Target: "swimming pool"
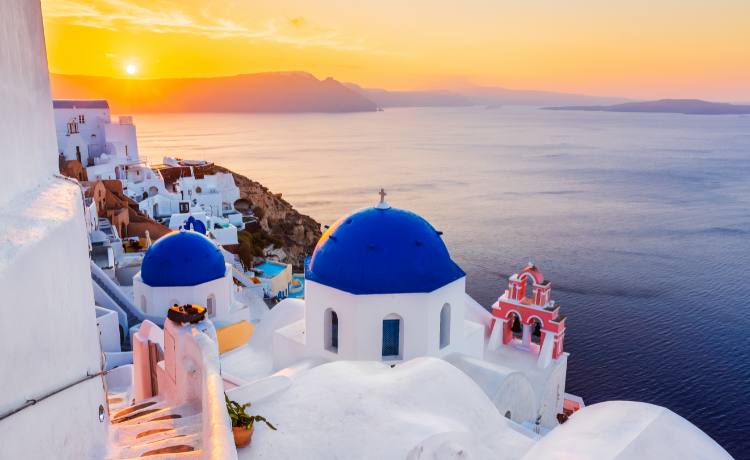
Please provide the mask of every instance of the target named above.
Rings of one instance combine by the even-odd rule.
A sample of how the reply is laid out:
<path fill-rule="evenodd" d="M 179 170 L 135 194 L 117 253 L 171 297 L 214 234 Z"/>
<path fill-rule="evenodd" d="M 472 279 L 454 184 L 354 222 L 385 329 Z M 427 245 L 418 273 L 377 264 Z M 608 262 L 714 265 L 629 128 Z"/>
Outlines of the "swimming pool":
<path fill-rule="evenodd" d="M 293 298 L 304 298 L 304 294 L 305 280 L 304 276 L 300 274 L 294 274 L 289 286 L 288 297 Z"/>
<path fill-rule="evenodd" d="M 286 269 L 286 265 L 278 263 L 266 261 L 261 264 L 253 268 L 262 272 L 262 277 L 271 278 L 275 277 Z"/>

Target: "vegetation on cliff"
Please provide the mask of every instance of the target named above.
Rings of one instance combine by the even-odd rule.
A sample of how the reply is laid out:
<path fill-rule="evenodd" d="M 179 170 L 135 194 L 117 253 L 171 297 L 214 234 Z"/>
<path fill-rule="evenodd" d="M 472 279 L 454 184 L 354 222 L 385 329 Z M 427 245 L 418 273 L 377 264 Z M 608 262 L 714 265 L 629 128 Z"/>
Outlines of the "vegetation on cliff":
<path fill-rule="evenodd" d="M 319 223 L 310 217 L 300 213 L 289 203 L 282 198 L 280 194 L 273 193 L 261 184 L 246 177 L 220 166 L 216 165 L 210 173 L 231 173 L 237 186 L 240 190 L 241 199 L 245 199 L 250 203 L 259 223 L 257 227 L 244 230 L 239 232 L 238 237 L 240 244 L 238 255 L 246 266 L 251 266 L 253 257 L 262 257 L 266 249 L 272 245 L 276 249 L 282 249 L 285 256 L 281 261 L 291 263 L 295 270 L 302 270 L 304 258 L 311 254 L 321 235 L 321 227 Z"/>

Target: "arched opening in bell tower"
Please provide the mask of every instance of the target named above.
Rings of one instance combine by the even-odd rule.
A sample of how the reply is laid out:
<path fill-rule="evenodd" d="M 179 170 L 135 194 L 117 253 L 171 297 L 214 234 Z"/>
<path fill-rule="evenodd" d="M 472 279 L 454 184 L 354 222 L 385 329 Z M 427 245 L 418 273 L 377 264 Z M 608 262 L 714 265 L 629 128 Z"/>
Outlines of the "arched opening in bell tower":
<path fill-rule="evenodd" d="M 538 344 L 536 345 L 541 345 L 542 337 L 542 330 L 543 324 L 539 318 L 532 318 L 529 323 L 531 330 L 531 343 Z"/>
<path fill-rule="evenodd" d="M 510 312 L 508 318 L 509 324 L 509 328 L 512 335 L 512 339 L 521 340 L 523 335 L 523 328 L 520 316 L 515 312 Z"/>

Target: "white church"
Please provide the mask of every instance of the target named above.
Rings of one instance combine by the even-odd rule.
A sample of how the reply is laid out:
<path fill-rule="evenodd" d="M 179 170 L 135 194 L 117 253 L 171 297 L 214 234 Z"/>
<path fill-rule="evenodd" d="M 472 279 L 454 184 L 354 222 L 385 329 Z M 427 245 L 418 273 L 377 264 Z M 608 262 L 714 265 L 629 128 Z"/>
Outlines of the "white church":
<path fill-rule="evenodd" d="M 495 318 L 466 294 L 465 273 L 451 258 L 440 232 L 423 218 L 409 211 L 395 208 L 385 201 L 381 190 L 381 201 L 375 206 L 362 209 L 340 219 L 324 233 L 306 267 L 306 299 L 283 301 L 304 303 L 304 317 L 274 330 L 272 351 L 274 367 L 282 370 L 305 358 L 315 357 L 325 361 L 353 360 L 382 362 L 393 366 L 420 357 L 443 358 L 461 370 L 483 388 L 501 413 L 518 422 L 533 425 L 538 429 L 550 429 L 558 424 L 557 415 L 563 414 L 567 353 L 544 350 L 548 357 L 540 364 L 541 347 L 523 340 L 507 341 L 489 347 L 491 330 L 502 327 L 503 320 Z M 569 405 L 580 405 L 580 399 L 569 394 Z"/>
<path fill-rule="evenodd" d="M 442 357 L 455 352 L 481 357 L 483 350 L 483 326 L 465 318 L 465 274 L 451 258 L 438 232 L 424 219 L 408 211 L 393 208 L 384 200 L 376 206 L 356 212 L 339 220 L 324 233 L 306 269 L 305 319 L 278 331 L 275 347 L 280 365 L 285 365 L 286 355 L 313 354 L 329 360 L 379 360 L 395 363 L 422 356 Z M 303 341 L 298 332 L 302 328 L 305 332 Z"/>

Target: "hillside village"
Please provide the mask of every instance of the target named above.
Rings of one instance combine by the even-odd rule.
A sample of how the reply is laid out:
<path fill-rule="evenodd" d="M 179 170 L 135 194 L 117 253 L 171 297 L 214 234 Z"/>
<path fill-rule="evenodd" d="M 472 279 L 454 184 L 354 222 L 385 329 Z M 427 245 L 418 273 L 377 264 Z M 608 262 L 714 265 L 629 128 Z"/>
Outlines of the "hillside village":
<path fill-rule="evenodd" d="M 265 256 L 278 262 L 289 263 L 296 270 L 302 270 L 304 258 L 310 254 L 320 235 L 320 225 L 311 218 L 299 213 L 287 202 L 258 183 L 222 167 L 206 161 L 191 161 L 167 157 L 157 164 L 139 155 L 135 128 L 132 117 L 123 116 L 112 123 L 108 102 L 101 100 L 73 101 L 54 101 L 60 170 L 63 175 L 77 179 L 83 186 L 92 231 L 104 231 L 117 251 L 113 256 L 119 256 L 117 239 L 123 241 L 127 250 L 145 249 L 145 240 L 154 241 L 181 226 L 191 215 L 205 226 L 208 234 L 234 255 L 245 270 L 262 263 Z"/>

